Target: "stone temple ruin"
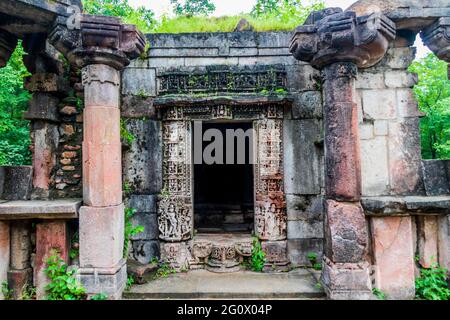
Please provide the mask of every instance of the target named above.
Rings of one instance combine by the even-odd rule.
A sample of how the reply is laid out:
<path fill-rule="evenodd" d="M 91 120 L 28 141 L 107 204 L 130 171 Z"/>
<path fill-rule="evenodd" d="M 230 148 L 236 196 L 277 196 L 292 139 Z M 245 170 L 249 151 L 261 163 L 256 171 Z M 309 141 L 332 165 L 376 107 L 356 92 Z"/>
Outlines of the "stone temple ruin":
<path fill-rule="evenodd" d="M 124 206 L 138 210 L 133 223 L 145 226 L 145 231 L 131 238 L 129 257 L 144 264 L 157 256 L 179 270 L 204 268 L 215 273 L 239 271 L 243 259 L 251 254 L 252 232 L 260 239 L 267 257 L 264 271 L 271 272 L 309 265 L 308 254 L 315 253 L 323 261 L 322 284 L 330 299 L 371 299 L 373 288 L 378 288 L 394 299 L 414 298 L 416 270 L 415 255 L 420 256 L 419 264 L 425 267 L 435 260 L 450 270 L 450 161 L 421 160 L 419 125 L 420 112 L 411 90 L 418 78 L 406 70 L 415 57 L 414 40 L 419 32 L 425 44 L 443 60 L 450 62 L 450 4 L 446 1 L 358 1 L 345 12 L 334 7 L 313 14 L 293 32 L 249 32 L 142 35 L 134 26 L 124 24 L 117 18 L 79 14 L 80 0 L 1 0 L 0 5 L 0 67 L 5 65 L 20 38 L 27 53 L 25 63 L 31 74 L 24 85 L 33 95 L 26 117 L 31 123 L 33 166 L 0 168 L 0 282 L 6 281 L 17 296 L 26 283 L 34 283 L 39 298 L 44 296 L 46 258 L 55 247 L 68 264 L 79 266 L 77 276 L 89 294 L 106 293 L 112 298 L 121 298 L 127 278 L 126 261 L 123 257 Z M 195 123 L 222 133 L 229 129 L 254 129 L 251 165 L 194 164 L 195 145 Z M 71 239 L 79 227 L 79 258 L 69 258 Z M 135 140 L 121 139 L 120 128 L 121 117 Z M 79 98 L 84 98 L 84 108 L 77 107 Z"/>

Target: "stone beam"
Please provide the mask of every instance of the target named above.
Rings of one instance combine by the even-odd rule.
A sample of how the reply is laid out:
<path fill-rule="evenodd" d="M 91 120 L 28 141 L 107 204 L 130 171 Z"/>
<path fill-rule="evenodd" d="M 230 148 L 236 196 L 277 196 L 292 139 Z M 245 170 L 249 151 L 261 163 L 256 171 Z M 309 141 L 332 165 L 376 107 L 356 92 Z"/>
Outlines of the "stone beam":
<path fill-rule="evenodd" d="M 448 17 L 442 17 L 438 19 L 435 23 L 424 30 L 421 34 L 424 43 L 441 59 L 445 61 L 450 63 L 450 13 Z M 448 74 L 450 80 L 450 67 L 449 65 Z"/>
<path fill-rule="evenodd" d="M 353 11 L 343 12 L 338 8 L 330 8 L 312 13 L 303 25 L 298 27 L 290 45 L 290 52 L 299 60 L 308 62 L 314 67 L 322 70 L 323 78 L 325 137 L 325 186 L 326 204 L 325 233 L 326 245 L 322 281 L 328 296 L 332 299 L 370 299 L 372 292 L 369 269 L 370 265 L 366 260 L 368 249 L 368 229 L 361 203 L 361 166 L 355 82 L 359 68 L 367 68 L 375 65 L 384 57 L 391 41 L 395 39 L 396 31 L 394 22 L 379 13 L 359 17 Z"/>
<path fill-rule="evenodd" d="M 69 17 L 76 11 L 81 13 L 81 0 L 2 0 L 0 3 L 0 17 L 3 17 L 0 21 L 0 28 L 8 31 L 14 34 L 22 36 L 28 33 L 47 32 L 51 27 L 57 16 Z"/>
<path fill-rule="evenodd" d="M 82 70 L 85 103 L 83 127 L 83 194 L 84 206 L 80 210 L 79 230 L 80 236 L 80 267 L 79 278 L 89 294 L 106 293 L 111 298 L 120 298 L 125 287 L 126 277 L 126 266 L 123 258 L 124 208 L 122 201 L 122 178 L 120 128 L 120 71 L 142 52 L 145 46 L 144 36 L 134 26 L 122 24 L 118 18 L 87 15 L 81 15 L 79 28 L 75 28 L 64 19 L 59 18 L 48 38 L 56 49 L 63 53 L 72 65 Z"/>
<path fill-rule="evenodd" d="M 450 3 L 446 0 L 370 0 L 359 0 L 352 5 L 346 10 L 351 11 L 355 11 L 359 15 L 367 15 L 375 12 L 379 12 L 384 14 L 396 24 L 398 30 L 409 30 L 416 33 L 432 24 L 439 18 L 443 16 L 450 16 Z"/>

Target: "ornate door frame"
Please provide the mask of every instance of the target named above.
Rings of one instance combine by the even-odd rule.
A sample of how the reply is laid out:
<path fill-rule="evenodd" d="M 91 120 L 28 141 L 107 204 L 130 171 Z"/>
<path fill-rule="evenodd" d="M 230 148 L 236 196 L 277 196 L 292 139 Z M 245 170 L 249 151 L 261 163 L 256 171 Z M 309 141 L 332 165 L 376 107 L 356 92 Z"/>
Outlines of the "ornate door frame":
<path fill-rule="evenodd" d="M 180 266 L 180 259 L 189 260 L 189 253 L 181 248 L 187 248 L 186 244 L 193 238 L 194 225 L 193 194 L 192 141 L 192 121 L 227 120 L 245 120 L 253 122 L 255 131 L 254 152 L 255 157 L 254 172 L 255 233 L 262 241 L 272 241 L 285 240 L 287 235 L 286 227 L 287 223 L 286 205 L 284 187 L 283 152 L 283 105 L 271 104 L 238 106 L 230 105 L 190 106 L 170 107 L 163 109 L 163 189 L 158 200 L 158 221 L 163 259 Z"/>

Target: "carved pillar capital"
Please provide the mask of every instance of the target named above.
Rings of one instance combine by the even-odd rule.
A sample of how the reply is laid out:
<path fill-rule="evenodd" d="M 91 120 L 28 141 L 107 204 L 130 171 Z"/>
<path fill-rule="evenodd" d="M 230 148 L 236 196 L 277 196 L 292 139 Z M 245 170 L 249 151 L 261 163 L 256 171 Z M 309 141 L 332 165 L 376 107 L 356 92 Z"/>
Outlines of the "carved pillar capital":
<path fill-rule="evenodd" d="M 6 66 L 7 63 L 11 55 L 15 49 L 17 45 L 17 37 L 16 37 L 5 31 L 1 30 L 0 31 L 0 68 Z"/>
<path fill-rule="evenodd" d="M 423 41 L 438 57 L 443 60 L 450 63 L 450 17 L 442 17 L 435 22 L 435 23 L 424 30 L 421 34 Z M 449 65 L 448 74 L 450 80 L 450 67 Z"/>
<path fill-rule="evenodd" d="M 54 28 L 50 34 L 49 39 L 56 49 L 63 53 L 72 64 L 79 68 L 92 64 L 104 64 L 120 70 L 130 63 L 130 59 L 136 58 L 143 52 L 145 45 L 145 39 L 143 34 L 137 30 L 136 26 L 130 25 L 122 24 L 120 19 L 113 17 L 86 15 L 84 13 L 80 18 L 79 26 L 70 24 L 67 19 L 61 18 L 56 22 Z"/>
<path fill-rule="evenodd" d="M 365 68 L 373 66 L 381 60 L 387 51 L 389 44 L 395 37 L 396 31 L 395 24 L 385 16 L 379 13 L 375 13 L 365 16 L 357 17 L 355 12 L 350 11 L 344 12 L 338 8 L 330 8 L 320 11 L 314 12 L 309 16 L 304 25 L 298 27 L 291 41 L 290 47 L 290 51 L 296 59 L 308 62 L 315 67 L 320 69 L 327 65 L 338 62 L 352 62 L 360 68 Z"/>

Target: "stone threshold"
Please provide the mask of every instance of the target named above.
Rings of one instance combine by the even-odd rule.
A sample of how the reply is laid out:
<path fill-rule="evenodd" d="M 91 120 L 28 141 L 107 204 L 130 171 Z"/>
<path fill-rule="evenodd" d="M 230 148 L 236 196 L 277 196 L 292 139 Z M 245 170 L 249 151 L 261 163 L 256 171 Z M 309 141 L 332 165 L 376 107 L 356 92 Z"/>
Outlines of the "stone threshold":
<path fill-rule="evenodd" d="M 305 269 L 296 269 L 289 272 L 281 273 L 257 273 L 248 271 L 244 271 L 233 273 L 214 273 L 204 270 L 195 270 L 184 273 L 178 273 L 165 278 L 161 278 L 142 285 L 133 285 L 129 291 L 123 293 L 124 299 L 134 299 L 138 300 L 153 299 L 311 299 L 324 298 L 325 295 L 321 287 L 317 285 L 317 276 L 314 271 Z"/>
<path fill-rule="evenodd" d="M 446 196 L 392 196 L 370 197 L 364 197 L 361 202 L 366 214 L 370 216 L 391 216 L 414 215 L 435 215 L 450 214 L 450 195 Z"/>
<path fill-rule="evenodd" d="M 60 199 L 56 200 L 51 200 L 47 201 L 41 200 L 28 200 L 0 201 L 0 220 L 9 220 L 32 219 L 71 219 L 78 218 L 78 211 L 82 204 L 82 199 Z"/>

